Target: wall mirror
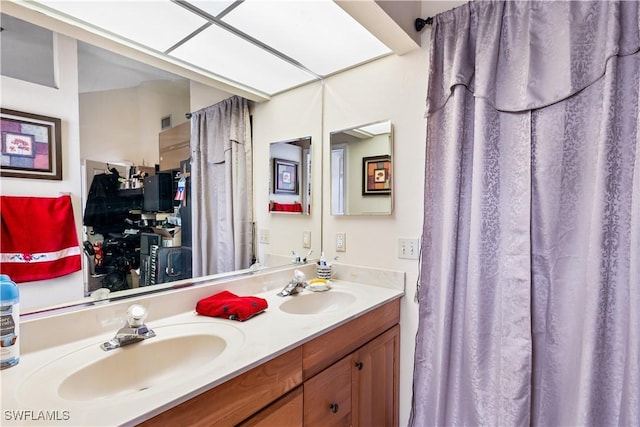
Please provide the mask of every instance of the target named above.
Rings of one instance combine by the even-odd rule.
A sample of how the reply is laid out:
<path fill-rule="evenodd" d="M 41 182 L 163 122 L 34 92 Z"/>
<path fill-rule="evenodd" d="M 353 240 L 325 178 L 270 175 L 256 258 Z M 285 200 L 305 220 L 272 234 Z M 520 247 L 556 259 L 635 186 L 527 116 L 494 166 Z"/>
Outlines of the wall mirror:
<path fill-rule="evenodd" d="M 385 120 L 330 133 L 331 209 L 331 215 L 391 215 L 393 207 L 393 145 L 392 124 L 389 120 Z"/>
<path fill-rule="evenodd" d="M 311 164 L 312 160 L 311 149 L 311 136 L 293 140 L 271 143 L 269 147 L 270 177 L 269 212 L 276 214 L 298 214 L 309 215 L 311 211 Z"/>
<path fill-rule="evenodd" d="M 159 133 L 163 131 L 166 117 L 170 115 L 172 128 L 186 122 L 185 113 L 191 111 L 190 100 L 191 81 L 91 45 L 78 41 L 80 156 L 82 160 L 98 160 L 102 165 L 92 164 L 84 168 L 80 176 L 70 177 L 75 183 L 84 181 L 82 190 L 83 210 L 89 185 L 87 177 L 113 168 L 120 169 L 123 176 L 134 166 L 133 170 L 152 168 L 162 162 L 159 153 Z M 310 175 L 304 163 L 312 161 L 309 152 L 311 140 L 303 138 L 296 142 L 292 141 L 282 144 L 300 147 L 299 172 L 306 175 L 299 175 L 299 194 L 303 194 L 310 183 Z M 172 288 L 172 283 L 164 283 L 143 288 L 139 287 L 111 293 L 109 298 L 114 301 L 165 288 Z M 38 312 L 81 306 L 93 302 L 93 298 L 85 297 L 84 299 L 58 303 L 49 307 L 38 306 Z M 204 278 L 193 278 L 190 283 L 200 283 L 234 275 L 251 274 L 251 269 L 232 271 Z M 261 268 L 277 267 L 292 262 L 288 258 L 280 260 L 276 257 Z M 159 101 L 159 93 L 172 101 L 168 107 Z M 265 163 L 269 160 L 263 157 L 253 159 L 254 165 Z M 20 68 L 27 70 L 34 66 L 23 64 Z M 309 198 L 303 201 L 308 212 Z M 78 235 L 80 242 L 84 241 L 86 236 Z M 87 262 L 83 262 L 83 268 L 91 268 Z M 298 239 L 287 246 L 295 247 Z M 29 314 L 29 310 L 23 310 L 23 314 Z M 86 270 L 85 277 L 92 272 Z M 16 58 L 25 58 L 23 54 Z"/>

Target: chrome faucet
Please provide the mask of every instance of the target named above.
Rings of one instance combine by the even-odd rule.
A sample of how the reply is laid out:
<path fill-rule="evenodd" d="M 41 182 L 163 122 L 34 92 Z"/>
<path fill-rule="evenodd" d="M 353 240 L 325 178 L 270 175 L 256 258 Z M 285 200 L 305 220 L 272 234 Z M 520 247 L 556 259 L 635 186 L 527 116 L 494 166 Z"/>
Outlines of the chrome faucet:
<path fill-rule="evenodd" d="M 144 322 L 147 316 L 147 311 L 143 306 L 135 304 L 130 306 L 127 312 L 127 322 L 125 326 L 118 330 L 114 338 L 101 344 L 101 348 L 106 351 L 121 347 L 150 338 L 155 337 L 155 332 L 147 327 Z"/>
<path fill-rule="evenodd" d="M 304 281 L 305 275 L 299 270 L 294 270 L 294 277 L 277 295 L 282 297 L 287 296 L 295 295 L 297 294 L 306 287 L 306 282 Z"/>

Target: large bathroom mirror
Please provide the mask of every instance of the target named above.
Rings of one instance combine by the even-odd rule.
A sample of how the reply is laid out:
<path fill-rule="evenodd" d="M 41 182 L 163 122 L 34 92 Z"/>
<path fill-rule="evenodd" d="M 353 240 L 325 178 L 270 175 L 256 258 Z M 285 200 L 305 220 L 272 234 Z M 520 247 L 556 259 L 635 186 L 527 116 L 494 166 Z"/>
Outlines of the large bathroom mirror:
<path fill-rule="evenodd" d="M 155 165 L 162 165 L 163 161 L 159 152 L 159 134 L 190 123 L 185 116 L 194 104 L 189 100 L 193 93 L 193 83 L 186 79 L 78 40 L 78 55 L 80 154 L 82 161 L 87 165 L 78 176 L 70 177 L 75 182 L 84 182 L 81 196 L 83 214 L 90 182 L 88 178 L 97 173 L 119 170 L 123 177 L 131 173 L 158 171 Z M 297 147 L 300 157 L 295 159 L 299 164 L 297 180 L 300 203 L 304 205 L 303 212 L 308 214 L 310 207 L 310 187 L 311 137 L 273 145 Z M 23 309 L 23 315 L 32 312 L 46 313 L 52 310 L 80 307 L 95 300 L 93 296 L 86 296 L 83 300 L 76 298 L 67 302 L 56 301 L 49 306 L 38 305 L 31 309 Z M 151 286 L 138 287 L 110 293 L 109 299 L 113 301 L 166 288 L 172 288 L 171 283 L 164 283 Z M 187 283 L 198 283 L 241 274 L 252 274 L 253 268 L 227 272 L 212 276 L 191 278 Z M 273 256 L 265 263 L 262 259 L 259 268 L 276 268 L 292 262 L 291 258 Z M 85 280 L 95 273 L 93 264 L 87 261 L 85 252 L 83 265 Z M 138 188 L 134 179 L 124 184 L 124 188 L 133 192 Z M 256 156 L 253 160 L 255 174 L 256 164 L 266 163 L 268 159 Z M 213 104 L 233 95 L 217 90 L 224 96 L 199 108 Z M 292 156 L 280 152 L 279 159 L 292 160 Z M 85 283 L 85 294 L 89 295 L 94 288 Z M 297 239 L 284 246 L 297 247 Z M 88 239 L 83 235 L 78 235 L 80 243 Z M 202 92 L 197 90 L 198 101 L 202 101 Z M 256 218 L 255 231 L 261 227 Z M 202 84 L 198 83 L 195 88 L 204 90 Z M 279 240 L 294 237 L 278 236 Z M 15 57 L 26 59 L 23 54 Z M 23 69 L 30 69 L 25 63 Z M 320 221 L 320 215 L 313 219 Z M 182 236 L 183 243 L 188 236 Z M 23 306 L 30 307 L 28 301 Z M 260 175 L 263 169 L 260 165 Z"/>
<path fill-rule="evenodd" d="M 311 137 L 303 137 L 295 140 L 271 143 L 269 149 L 270 190 L 269 199 L 269 212 L 276 214 L 298 214 L 309 215 L 311 211 L 311 172 L 312 168 Z"/>
<path fill-rule="evenodd" d="M 392 125 L 389 120 L 385 120 L 330 133 L 331 209 L 331 215 L 391 215 L 393 208 L 393 144 Z"/>

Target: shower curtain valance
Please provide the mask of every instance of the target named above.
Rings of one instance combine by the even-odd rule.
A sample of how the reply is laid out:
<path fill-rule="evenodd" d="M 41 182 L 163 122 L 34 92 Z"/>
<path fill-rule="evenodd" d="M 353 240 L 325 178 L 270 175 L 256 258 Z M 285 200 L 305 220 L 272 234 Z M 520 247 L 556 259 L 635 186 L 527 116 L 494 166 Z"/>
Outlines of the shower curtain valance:
<path fill-rule="evenodd" d="M 589 86 L 603 76 L 610 57 L 632 55 L 640 50 L 640 1 L 474 1 L 436 16 L 434 20 L 430 54 L 432 66 L 429 77 L 429 91 L 427 99 L 427 116 L 445 105 L 454 86 L 463 85 L 478 98 L 484 98 L 497 110 L 508 112 L 524 111 L 544 107 L 565 99 Z M 457 25 L 437 25 L 453 22 Z M 522 26 L 522 22 L 528 22 L 529 26 Z M 577 57 L 589 59 L 576 61 Z M 444 79 L 433 79 L 445 75 Z"/>

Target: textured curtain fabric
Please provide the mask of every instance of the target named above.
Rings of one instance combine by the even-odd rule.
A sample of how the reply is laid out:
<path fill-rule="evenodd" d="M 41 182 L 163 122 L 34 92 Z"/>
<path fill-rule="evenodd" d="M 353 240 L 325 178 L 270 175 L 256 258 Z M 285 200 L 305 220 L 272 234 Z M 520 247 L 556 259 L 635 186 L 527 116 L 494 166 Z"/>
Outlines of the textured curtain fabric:
<path fill-rule="evenodd" d="M 437 16 L 432 31 L 429 84 L 422 270 L 419 293 L 419 317 L 414 370 L 414 390 L 410 422 L 411 426 L 640 426 L 640 131 L 640 11 L 638 2 L 494 2 L 476 1 Z"/>
<path fill-rule="evenodd" d="M 193 277 L 221 273 L 250 267 L 252 260 L 252 228 L 253 215 L 252 208 L 252 157 L 248 100 L 235 96 L 221 102 L 193 113 L 191 120 L 191 163 L 193 238 Z"/>

